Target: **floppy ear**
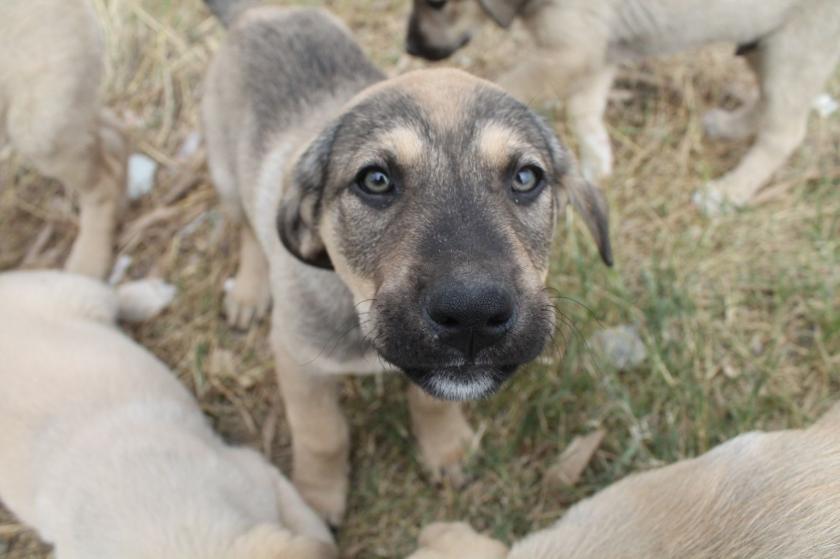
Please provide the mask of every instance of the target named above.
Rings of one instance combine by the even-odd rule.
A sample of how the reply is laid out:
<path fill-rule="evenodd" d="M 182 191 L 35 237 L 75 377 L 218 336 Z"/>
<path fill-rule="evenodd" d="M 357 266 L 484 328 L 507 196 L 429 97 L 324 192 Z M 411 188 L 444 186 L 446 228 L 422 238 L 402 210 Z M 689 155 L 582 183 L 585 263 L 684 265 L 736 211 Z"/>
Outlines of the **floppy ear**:
<path fill-rule="evenodd" d="M 575 159 L 561 143 L 551 126 L 539 116 L 536 121 L 541 130 L 550 150 L 556 168 L 561 175 L 562 189 L 555 192 L 555 201 L 559 208 L 563 208 L 567 199 L 581 216 L 595 241 L 602 259 L 607 266 L 613 266 L 613 260 L 609 230 L 608 206 L 600 189 L 593 185 L 584 178 Z"/>
<path fill-rule="evenodd" d="M 293 255 L 306 264 L 323 269 L 333 269 L 332 263 L 319 233 L 318 228 L 321 216 L 322 199 L 326 181 L 330 157 L 338 125 L 334 124 L 319 134 L 298 158 L 288 176 L 290 181 L 283 196 L 277 217 L 276 224 L 282 244 Z"/>
<path fill-rule="evenodd" d="M 575 165 L 564 179 L 564 185 L 570 202 L 574 208 L 582 217 L 595 241 L 602 259 L 607 266 L 613 266 L 613 260 L 611 244 L 609 233 L 609 220 L 607 203 L 600 189 L 585 179 Z"/>
<path fill-rule="evenodd" d="M 517 14 L 518 14 L 528 0 L 479 0 L 479 3 L 484 11 L 502 28 L 508 28 Z"/>

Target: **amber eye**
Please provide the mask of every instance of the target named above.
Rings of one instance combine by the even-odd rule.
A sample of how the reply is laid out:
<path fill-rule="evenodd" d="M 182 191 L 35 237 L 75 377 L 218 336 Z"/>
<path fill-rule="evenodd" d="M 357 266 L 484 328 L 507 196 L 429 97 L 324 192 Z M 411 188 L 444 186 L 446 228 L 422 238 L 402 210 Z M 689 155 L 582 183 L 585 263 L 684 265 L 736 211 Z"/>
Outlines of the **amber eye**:
<path fill-rule="evenodd" d="M 517 170 L 514 175 L 511 187 L 515 193 L 526 193 L 534 191 L 541 185 L 543 176 L 543 171 L 537 167 L 532 165 L 526 165 Z"/>
<path fill-rule="evenodd" d="M 390 193 L 394 187 L 391 179 L 387 172 L 378 167 L 370 167 L 363 170 L 359 175 L 356 182 L 359 188 L 367 194 L 374 195 L 382 195 Z"/>
<path fill-rule="evenodd" d="M 447 0 L 427 0 L 427 4 L 432 8 L 438 10 L 443 9 L 447 2 Z"/>

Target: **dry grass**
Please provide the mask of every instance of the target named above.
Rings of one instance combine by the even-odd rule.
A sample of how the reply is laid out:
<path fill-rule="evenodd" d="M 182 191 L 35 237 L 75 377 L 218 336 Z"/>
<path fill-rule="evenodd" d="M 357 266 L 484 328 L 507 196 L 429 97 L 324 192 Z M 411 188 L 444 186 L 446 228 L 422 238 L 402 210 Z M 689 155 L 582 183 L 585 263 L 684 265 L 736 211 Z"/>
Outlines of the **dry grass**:
<path fill-rule="evenodd" d="M 703 219 L 688 202 L 692 189 L 730 167 L 743 152 L 745 145 L 713 145 L 703 140 L 699 116 L 737 86 L 748 85 L 743 66 L 721 49 L 629 68 L 618 85 L 629 92 L 610 105 L 609 117 L 618 163 L 616 175 L 604 187 L 611 201 L 617 266 L 611 271 L 600 266 L 584 233 L 570 225 L 558 235 L 551 285 L 578 302 L 561 306 L 575 326 L 563 332 L 569 348 L 525 369 L 496 398 L 469 406 L 473 422 L 485 432 L 482 449 L 470 468 L 472 482 L 462 491 L 434 487 L 424 478 L 408 428 L 402 378 L 349 379 L 345 385 L 346 407 L 353 429 L 353 484 L 348 519 L 340 535 L 346 558 L 399 557 L 411 549 L 419 526 L 432 520 L 464 518 L 508 541 L 557 518 L 569 504 L 631 471 L 699 453 L 735 433 L 751 429 L 802 425 L 825 409 L 840 385 L 840 115 L 812 121 L 807 142 L 776 180 L 773 199 L 757 208 L 713 222 Z M 180 160 L 173 155 L 197 125 L 202 72 L 223 34 L 197 0 L 96 0 L 111 46 L 107 101 L 132 126 L 136 146 L 163 164 L 155 192 L 130 208 L 119 249 L 134 258 L 130 276 L 159 275 L 178 285 L 181 295 L 164 317 L 134 330 L 133 335 L 168 363 L 197 394 L 205 411 L 229 439 L 261 447 L 286 469 L 289 441 L 275 387 L 265 325 L 246 334 L 234 334 L 220 319 L 220 288 L 236 266 L 236 240 L 221 219 L 201 161 Z M 55 184 L 38 176 L 10 155 L 0 161 L 0 249 L 0 268 L 59 266 L 75 233 L 74 216 Z M 392 73 L 423 65 L 401 54 L 406 0 L 335 0 L 323 2 L 347 20 L 375 61 Z M 641 330 L 650 358 L 634 370 L 614 371 L 591 355 L 582 340 L 597 328 L 631 322 Z M 541 478 L 573 436 L 601 427 L 609 433 L 580 484 L 571 490 L 545 485 Z M 452 63 L 491 77 L 524 39 L 504 40 L 499 32 L 489 29 Z M 16 559 L 48 556 L 33 536 L 0 511 L 0 556 Z M 548 103 L 542 109 L 563 130 L 562 113 Z M 835 79 L 829 91 L 840 95 L 840 79 Z"/>

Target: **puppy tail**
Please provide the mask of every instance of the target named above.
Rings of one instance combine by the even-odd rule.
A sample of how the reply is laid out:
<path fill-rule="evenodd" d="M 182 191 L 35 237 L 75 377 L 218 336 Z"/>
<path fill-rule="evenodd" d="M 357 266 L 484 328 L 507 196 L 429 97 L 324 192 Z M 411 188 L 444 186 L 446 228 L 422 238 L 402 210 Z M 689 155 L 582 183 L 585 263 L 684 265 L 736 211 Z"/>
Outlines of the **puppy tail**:
<path fill-rule="evenodd" d="M 230 27 L 243 12 L 252 7 L 261 3 L 259 0 L 203 0 L 208 8 L 220 21 L 226 27 Z"/>

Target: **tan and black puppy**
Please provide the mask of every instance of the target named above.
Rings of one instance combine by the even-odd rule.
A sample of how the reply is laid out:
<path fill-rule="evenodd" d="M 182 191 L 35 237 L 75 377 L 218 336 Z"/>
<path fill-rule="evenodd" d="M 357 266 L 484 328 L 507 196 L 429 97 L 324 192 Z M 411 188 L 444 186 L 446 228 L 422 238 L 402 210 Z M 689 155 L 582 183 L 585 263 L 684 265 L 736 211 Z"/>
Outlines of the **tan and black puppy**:
<path fill-rule="evenodd" d="M 818 94 L 840 59 L 840 3 L 833 0 L 415 0 L 408 28 L 407 51 L 431 60 L 443 59 L 467 43 L 481 21 L 492 20 L 504 28 L 520 18 L 536 42 L 535 51 L 515 62 L 511 70 L 500 78 L 501 86 L 523 99 L 546 94 L 567 97 L 570 122 L 580 141 L 583 174 L 593 180 L 610 174 L 612 167 L 611 147 L 602 118 L 616 65 L 654 55 L 674 53 L 716 42 L 738 43 L 760 81 L 761 94 L 758 100 L 734 111 L 714 110 L 705 116 L 706 129 L 711 138 L 742 139 L 755 135 L 754 145 L 734 170 L 696 192 L 695 201 L 711 214 L 720 211 L 725 204 L 745 205 L 802 142 L 812 101 Z"/>
<path fill-rule="evenodd" d="M 66 263 L 66 270 L 96 277 L 104 277 L 110 269 L 116 225 L 123 197 L 127 151 L 125 139 L 114 118 L 104 111 L 99 97 L 104 71 L 105 52 L 100 25 L 86 0 L 3 0 L 0 4 L 0 146 L 8 141 L 40 172 L 63 183 L 77 198 L 80 211 L 78 235 Z"/>
<path fill-rule="evenodd" d="M 554 312 L 544 288 L 555 221 L 568 199 L 576 206 L 594 235 L 605 262 L 611 260 L 605 203 L 597 190 L 584 181 L 550 129 L 530 110 L 495 86 L 455 70 L 420 71 L 388 80 L 372 65 L 342 24 L 321 10 L 258 7 L 245 10 L 224 2 L 211 4 L 230 26 L 230 34 L 210 68 L 203 108 L 212 174 L 220 195 L 234 214 L 243 214 L 241 263 L 225 305 L 231 322 L 242 327 L 273 304 L 272 338 L 280 384 L 293 437 L 294 479 L 306 498 L 333 523 L 341 521 L 347 490 L 348 429 L 338 405 L 337 375 L 400 369 L 415 383 L 409 397 L 412 420 L 425 463 L 435 472 L 458 478 L 460 460 L 473 434 L 456 404 L 431 398 L 417 387 L 440 399 L 463 400 L 488 396 L 519 367 L 539 355 L 553 331 Z"/>

